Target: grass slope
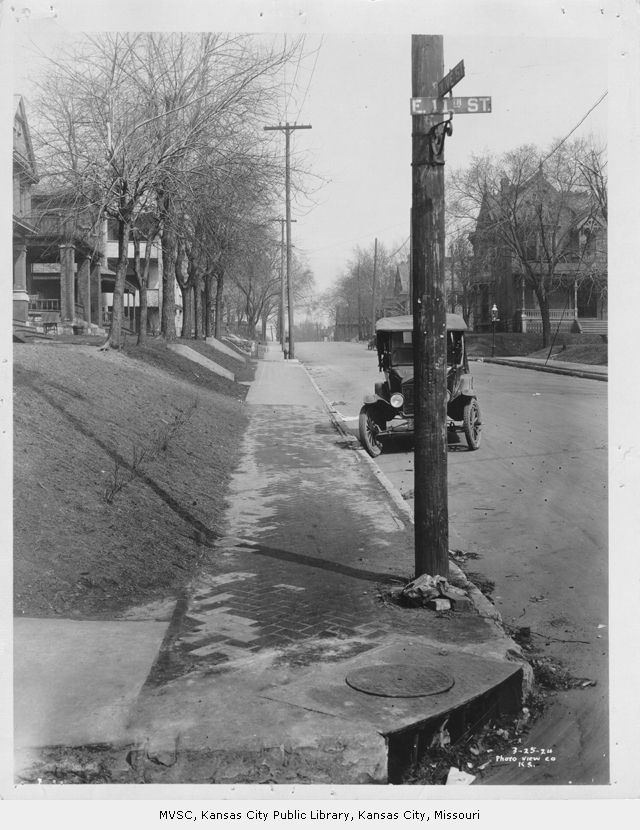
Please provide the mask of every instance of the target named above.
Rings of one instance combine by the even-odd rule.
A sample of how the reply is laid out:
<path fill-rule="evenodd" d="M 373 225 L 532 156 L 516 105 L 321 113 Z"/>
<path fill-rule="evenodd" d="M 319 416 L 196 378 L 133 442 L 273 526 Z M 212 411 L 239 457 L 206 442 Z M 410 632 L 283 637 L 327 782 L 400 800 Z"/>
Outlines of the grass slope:
<path fill-rule="evenodd" d="M 546 360 L 551 349 L 551 360 L 558 360 L 576 363 L 598 365 L 608 365 L 608 345 L 599 334 L 579 334 L 563 333 L 556 336 L 551 347 L 541 348 L 541 336 L 534 334 L 495 332 L 495 357 L 529 356 Z M 469 357 L 489 357 L 493 349 L 492 333 L 480 333 L 470 332 L 465 335 Z"/>
<path fill-rule="evenodd" d="M 124 352 L 102 351 L 77 339 L 73 342 L 36 342 L 14 347 L 14 581 L 16 614 L 86 618 L 114 617 L 128 607 L 176 595 L 219 530 L 227 483 L 235 463 L 246 422 L 242 404 L 247 387 L 215 375 L 155 341 L 144 347 L 128 346 Z M 254 367 L 233 362 L 238 376 L 249 379 Z M 206 346 L 206 354 L 220 363 L 228 359 Z"/>

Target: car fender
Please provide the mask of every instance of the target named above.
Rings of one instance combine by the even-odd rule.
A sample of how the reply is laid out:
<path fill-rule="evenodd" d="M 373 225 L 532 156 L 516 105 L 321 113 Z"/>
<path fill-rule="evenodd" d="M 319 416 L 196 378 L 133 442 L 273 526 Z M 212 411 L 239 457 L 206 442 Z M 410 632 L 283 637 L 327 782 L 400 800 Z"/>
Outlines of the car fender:
<path fill-rule="evenodd" d="M 473 385 L 473 376 L 470 374 L 464 374 L 460 376 L 460 383 L 458 391 L 459 394 L 468 397 L 476 397 Z"/>
<path fill-rule="evenodd" d="M 370 394 L 364 396 L 363 401 L 364 404 L 374 404 L 380 402 L 385 403 L 388 407 L 388 401 L 384 398 L 376 394 Z"/>

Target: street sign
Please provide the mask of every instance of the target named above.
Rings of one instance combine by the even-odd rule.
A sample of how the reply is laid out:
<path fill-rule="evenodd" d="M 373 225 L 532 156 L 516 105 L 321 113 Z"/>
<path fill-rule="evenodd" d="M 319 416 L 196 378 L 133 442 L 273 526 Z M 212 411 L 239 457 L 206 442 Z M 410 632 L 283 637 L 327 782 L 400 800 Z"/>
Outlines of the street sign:
<path fill-rule="evenodd" d="M 438 82 L 438 97 L 442 97 L 448 93 L 465 75 L 464 62 L 462 59 L 443 79 Z"/>
<path fill-rule="evenodd" d="M 474 97 L 457 97 L 437 98 L 423 97 L 410 99 L 411 115 L 437 115 L 450 113 L 463 114 L 491 113 L 491 96 L 476 96 Z"/>

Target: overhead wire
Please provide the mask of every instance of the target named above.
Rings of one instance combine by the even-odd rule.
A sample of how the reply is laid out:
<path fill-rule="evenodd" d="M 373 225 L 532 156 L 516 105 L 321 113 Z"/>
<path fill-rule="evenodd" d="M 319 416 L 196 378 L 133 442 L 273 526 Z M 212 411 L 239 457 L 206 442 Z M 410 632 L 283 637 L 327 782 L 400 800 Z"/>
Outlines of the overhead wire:
<path fill-rule="evenodd" d="M 306 35 L 303 35 L 302 40 L 300 47 L 298 58 L 294 75 L 293 80 L 290 87 L 288 101 L 285 102 L 285 121 L 288 110 L 288 104 L 292 98 L 302 57 L 304 50 Z"/>
<path fill-rule="evenodd" d="M 358 237 L 340 240 L 337 241 L 332 244 L 314 248 L 306 249 L 310 253 L 314 253 L 332 248 L 336 245 L 340 245 L 354 242 L 358 242 L 362 240 L 371 238 L 371 234 L 367 234 Z M 397 224 L 389 226 L 378 231 L 373 236 L 379 236 L 384 232 L 401 226 Z M 394 253 L 396 253 L 409 241 L 410 237 L 409 236 Z"/>
<path fill-rule="evenodd" d="M 324 36 L 325 35 L 321 35 L 320 42 L 317 49 L 314 63 L 307 85 L 302 102 L 298 111 L 296 122 L 298 121 L 306 100 L 316 68 L 318 59 L 323 44 Z"/>
<path fill-rule="evenodd" d="M 565 137 L 542 159 L 541 163 L 543 163 L 551 157 L 569 138 L 573 134 L 604 99 L 608 95 L 608 90 L 606 90 L 600 97 L 590 108 L 587 112 Z"/>

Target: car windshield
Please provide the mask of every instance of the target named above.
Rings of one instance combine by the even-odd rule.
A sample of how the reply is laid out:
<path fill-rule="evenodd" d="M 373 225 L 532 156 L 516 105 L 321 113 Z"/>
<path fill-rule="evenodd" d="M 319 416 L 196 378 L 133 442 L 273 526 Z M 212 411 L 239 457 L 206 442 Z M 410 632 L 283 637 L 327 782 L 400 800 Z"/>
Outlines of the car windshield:
<path fill-rule="evenodd" d="M 392 350 L 392 365 L 413 365 L 413 350 L 412 346 L 403 346 L 401 347 L 397 347 Z"/>

